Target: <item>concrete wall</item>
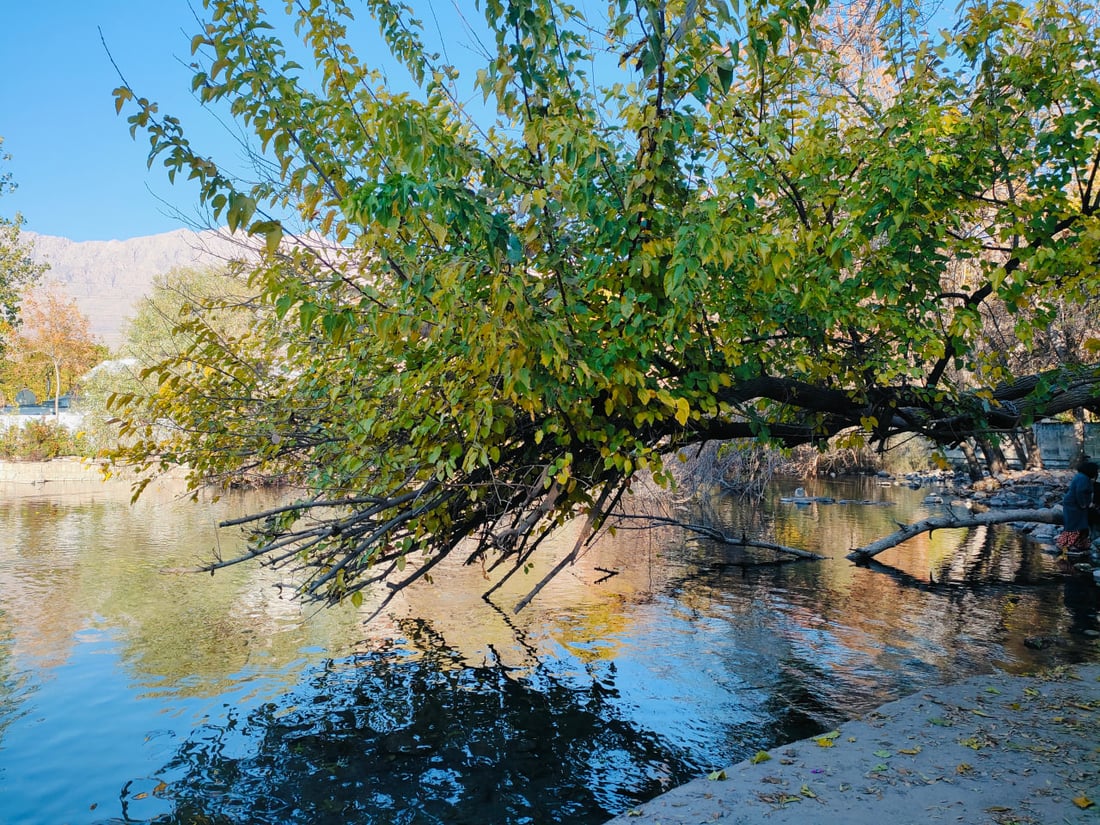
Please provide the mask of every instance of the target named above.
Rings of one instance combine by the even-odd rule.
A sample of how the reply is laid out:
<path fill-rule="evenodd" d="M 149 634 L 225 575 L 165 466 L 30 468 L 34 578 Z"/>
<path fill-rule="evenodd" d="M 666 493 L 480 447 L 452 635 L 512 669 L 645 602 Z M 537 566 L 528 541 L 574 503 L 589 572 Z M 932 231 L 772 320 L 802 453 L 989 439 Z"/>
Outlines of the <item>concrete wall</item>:
<path fill-rule="evenodd" d="M 1041 422 L 1033 427 L 1036 442 L 1046 468 L 1051 469 L 1068 468 L 1076 452 L 1076 443 L 1074 437 L 1074 427 L 1073 423 Z M 1100 459 L 1100 424 L 1085 424 L 1085 439 L 1084 452 L 1093 458 Z"/>

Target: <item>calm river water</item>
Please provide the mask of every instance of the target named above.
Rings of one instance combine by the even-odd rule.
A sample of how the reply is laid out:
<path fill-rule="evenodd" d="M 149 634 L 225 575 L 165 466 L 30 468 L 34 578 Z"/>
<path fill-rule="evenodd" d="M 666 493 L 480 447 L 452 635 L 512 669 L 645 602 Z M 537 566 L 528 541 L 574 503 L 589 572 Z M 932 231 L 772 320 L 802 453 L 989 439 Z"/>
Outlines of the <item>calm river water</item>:
<path fill-rule="evenodd" d="M 759 505 L 717 502 L 726 529 L 822 552 L 829 561 L 749 567 L 738 552 L 667 529 L 609 535 L 517 616 L 511 608 L 542 571 L 497 596 L 497 609 L 479 599 L 488 584 L 478 568 L 439 572 L 448 586 L 416 586 L 388 615 L 367 626 L 351 605 L 315 612 L 279 595 L 277 574 L 253 567 L 200 576 L 176 571 L 237 547 L 238 535 L 213 526 L 221 519 L 265 504 L 257 495 L 193 504 L 161 489 L 131 508 L 126 491 L 6 487 L 0 500 L 0 823 L 310 823 L 599 823 L 664 790 L 776 744 L 829 729 L 840 721 L 921 687 L 996 668 L 1016 672 L 1067 662 L 1100 659 L 1100 647 L 1086 631 L 1096 630 L 1097 590 L 1089 582 L 1061 576 L 1051 561 L 1009 530 L 942 531 L 880 556 L 885 568 L 857 568 L 843 553 L 929 511 L 921 504 L 929 492 L 867 481 L 808 485 L 807 493 L 876 503 L 797 506 L 780 501 L 797 483 L 778 484 Z M 1055 639 L 1040 651 L 1024 644 L 1029 636 Z M 563 534 L 557 553 L 572 545 Z"/>

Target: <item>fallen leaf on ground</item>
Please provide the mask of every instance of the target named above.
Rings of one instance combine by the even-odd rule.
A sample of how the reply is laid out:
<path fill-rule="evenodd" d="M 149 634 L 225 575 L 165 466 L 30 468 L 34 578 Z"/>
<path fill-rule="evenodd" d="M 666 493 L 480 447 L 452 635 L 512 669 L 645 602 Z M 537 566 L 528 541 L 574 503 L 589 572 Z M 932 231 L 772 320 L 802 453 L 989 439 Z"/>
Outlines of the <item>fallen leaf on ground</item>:
<path fill-rule="evenodd" d="M 764 751 L 758 751 L 750 760 L 751 764 L 759 764 L 766 761 L 770 760 L 772 758 L 768 752 Z"/>
<path fill-rule="evenodd" d="M 922 748 L 919 746 L 912 748 L 904 748 L 897 751 L 901 754 L 910 755 L 916 755 L 920 753 Z"/>
<path fill-rule="evenodd" d="M 712 781 L 719 781 L 727 779 L 727 775 L 725 770 L 719 770 L 708 774 L 707 778 Z"/>
<path fill-rule="evenodd" d="M 1095 803 L 1091 799 L 1084 795 L 1078 797 L 1073 799 L 1074 804 L 1083 809 L 1091 808 Z"/>

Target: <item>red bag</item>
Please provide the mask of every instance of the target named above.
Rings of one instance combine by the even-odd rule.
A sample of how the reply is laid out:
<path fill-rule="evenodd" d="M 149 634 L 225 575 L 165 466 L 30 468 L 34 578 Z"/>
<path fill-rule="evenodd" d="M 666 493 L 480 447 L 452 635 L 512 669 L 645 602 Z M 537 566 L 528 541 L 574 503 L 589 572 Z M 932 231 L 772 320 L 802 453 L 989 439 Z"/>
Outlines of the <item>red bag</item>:
<path fill-rule="evenodd" d="M 1056 543 L 1059 548 L 1064 551 L 1085 550 L 1089 549 L 1089 531 L 1063 531 L 1056 539 Z"/>

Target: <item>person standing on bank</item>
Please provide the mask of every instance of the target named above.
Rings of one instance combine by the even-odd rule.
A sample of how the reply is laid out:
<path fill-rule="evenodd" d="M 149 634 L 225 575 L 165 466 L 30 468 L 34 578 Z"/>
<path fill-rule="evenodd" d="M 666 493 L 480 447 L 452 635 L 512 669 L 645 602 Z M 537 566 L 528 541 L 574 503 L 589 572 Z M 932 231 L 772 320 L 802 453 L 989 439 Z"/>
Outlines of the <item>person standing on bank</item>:
<path fill-rule="evenodd" d="M 1090 545 L 1090 513 L 1095 514 L 1096 510 L 1093 495 L 1094 481 L 1097 477 L 1100 466 L 1094 461 L 1089 460 L 1081 463 L 1063 499 L 1063 511 L 1064 531 L 1058 538 L 1058 546 L 1065 552 L 1076 552 L 1087 551 Z"/>

